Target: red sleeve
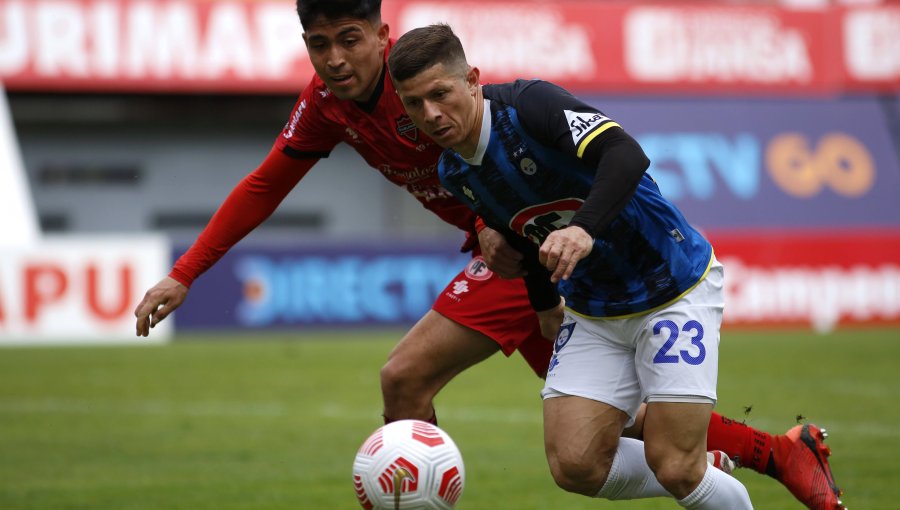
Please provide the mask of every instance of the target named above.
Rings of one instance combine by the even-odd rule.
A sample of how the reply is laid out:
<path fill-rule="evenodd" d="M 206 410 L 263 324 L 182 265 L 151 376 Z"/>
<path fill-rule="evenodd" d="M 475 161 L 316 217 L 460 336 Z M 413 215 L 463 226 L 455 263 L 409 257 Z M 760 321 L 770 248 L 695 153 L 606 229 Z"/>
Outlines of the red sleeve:
<path fill-rule="evenodd" d="M 476 234 L 481 232 L 483 229 L 487 227 L 483 220 L 480 216 L 477 216 L 475 220 L 474 226 Z"/>
<path fill-rule="evenodd" d="M 254 171 L 246 176 L 232 191 L 187 252 L 178 259 L 169 276 L 189 288 L 194 280 L 211 267 L 233 246 L 258 226 L 271 215 L 282 201 L 319 159 L 313 158 L 293 159 L 274 147 L 261 165 Z"/>

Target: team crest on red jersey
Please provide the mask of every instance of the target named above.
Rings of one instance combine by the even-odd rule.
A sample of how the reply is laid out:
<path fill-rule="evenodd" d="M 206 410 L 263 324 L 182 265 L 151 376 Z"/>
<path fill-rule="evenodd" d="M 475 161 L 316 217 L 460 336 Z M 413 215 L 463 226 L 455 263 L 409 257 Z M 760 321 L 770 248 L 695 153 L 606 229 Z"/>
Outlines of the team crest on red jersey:
<path fill-rule="evenodd" d="M 398 134 L 402 135 L 412 141 L 418 141 L 418 129 L 408 115 L 404 115 L 396 119 L 396 126 Z"/>

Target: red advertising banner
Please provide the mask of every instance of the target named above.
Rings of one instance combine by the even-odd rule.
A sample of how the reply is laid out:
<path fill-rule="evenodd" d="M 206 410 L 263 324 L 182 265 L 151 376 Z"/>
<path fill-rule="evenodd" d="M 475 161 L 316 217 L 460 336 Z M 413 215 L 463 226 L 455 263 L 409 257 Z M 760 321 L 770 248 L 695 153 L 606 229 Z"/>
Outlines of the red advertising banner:
<path fill-rule="evenodd" d="M 714 232 L 709 236 L 726 271 L 726 297 L 725 324 L 732 326 L 789 326 L 812 327 L 820 331 L 828 331 L 840 326 L 884 324 L 900 324 L 900 230 L 793 231 L 752 231 Z"/>
<path fill-rule="evenodd" d="M 395 37 L 411 28 L 435 22 L 449 22 L 463 39 L 472 63 L 480 67 L 487 82 L 540 76 L 577 91 L 630 93 L 797 94 L 829 94 L 846 90 L 898 91 L 900 81 L 900 6 L 792 10 L 771 6 L 597 3 L 569 0 L 554 2 L 385 0 L 382 12 Z M 312 75 L 292 0 L 0 0 L 0 78 L 10 90 L 171 91 L 297 93 Z"/>
<path fill-rule="evenodd" d="M 463 41 L 471 63 L 480 67 L 488 81 L 507 81 L 522 77 L 539 77 L 559 83 L 573 90 L 632 92 L 702 92 L 739 93 L 775 91 L 823 93 L 833 87 L 826 56 L 825 13 L 818 11 L 786 11 L 768 7 L 608 4 L 574 1 L 543 3 L 513 2 L 433 2 L 408 2 L 399 12 L 400 32 L 438 20 L 449 22 Z"/>
<path fill-rule="evenodd" d="M 205 0 L 139 1 L 117 0 L 0 0 L 0 76 L 9 90 L 178 91 L 278 93 L 297 93 L 313 74 L 301 35 L 302 31 L 292 1 Z"/>
<path fill-rule="evenodd" d="M 839 80 L 844 88 L 854 90 L 880 90 L 897 91 L 900 87 L 900 5 L 895 4 L 890 6 L 852 9 L 835 12 L 835 32 L 840 34 L 842 58 L 835 60 L 842 64 Z"/>

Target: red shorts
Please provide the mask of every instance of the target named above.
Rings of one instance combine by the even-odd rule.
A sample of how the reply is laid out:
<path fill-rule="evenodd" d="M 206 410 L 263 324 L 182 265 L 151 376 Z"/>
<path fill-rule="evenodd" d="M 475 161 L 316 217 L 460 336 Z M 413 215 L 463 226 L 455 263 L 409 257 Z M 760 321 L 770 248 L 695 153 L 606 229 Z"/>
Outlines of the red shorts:
<path fill-rule="evenodd" d="M 476 255 L 463 271 L 459 273 L 441 293 L 432 307 L 435 311 L 457 323 L 480 332 L 497 342 L 504 354 L 509 356 L 517 349 L 539 377 L 545 377 L 552 353 L 553 342 L 541 336 L 538 319 L 529 302 L 522 278 L 503 279 L 489 269 L 480 255 Z"/>

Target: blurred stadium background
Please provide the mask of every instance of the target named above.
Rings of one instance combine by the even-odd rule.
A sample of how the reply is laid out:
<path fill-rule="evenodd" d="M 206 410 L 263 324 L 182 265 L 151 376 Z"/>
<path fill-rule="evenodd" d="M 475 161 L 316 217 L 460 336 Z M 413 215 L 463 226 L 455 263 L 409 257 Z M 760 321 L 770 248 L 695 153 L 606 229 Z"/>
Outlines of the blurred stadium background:
<path fill-rule="evenodd" d="M 316 167 L 270 219 L 194 285 L 187 303 L 147 339 L 135 339 L 132 311 L 145 290 L 165 275 L 234 185 L 267 153 L 311 74 L 292 0 L 0 0 L 0 158 L 0 348 L 0 397 L 0 508 L 354 508 L 349 472 L 355 447 L 379 423 L 378 369 L 388 350 L 462 265 L 461 234 L 421 211 L 421 206 L 343 146 Z M 735 416 L 754 403 L 748 420 L 778 431 L 803 414 L 844 435 L 835 438 L 839 481 L 853 487 L 858 508 L 897 508 L 896 463 L 870 461 L 900 453 L 897 415 L 889 401 L 900 389 L 900 119 L 900 4 L 886 1 L 477 1 L 384 0 L 383 13 L 394 35 L 436 20 L 452 24 L 488 83 L 535 76 L 562 84 L 594 103 L 638 138 L 652 159 L 651 173 L 691 220 L 707 232 L 729 272 L 725 341 L 734 338 L 733 351 L 723 350 L 722 412 Z M 520 364 L 492 360 L 447 389 L 442 420 L 474 467 L 460 508 L 597 508 L 552 487 L 541 456 L 538 387 Z M 781 488 L 751 474 L 747 481 L 761 508 L 800 508 Z M 150 350 L 100 348 L 96 345 L 165 344 Z M 491 396 L 479 389 L 486 384 L 508 392 Z M 502 428 L 507 434 L 486 435 L 481 427 Z"/>

